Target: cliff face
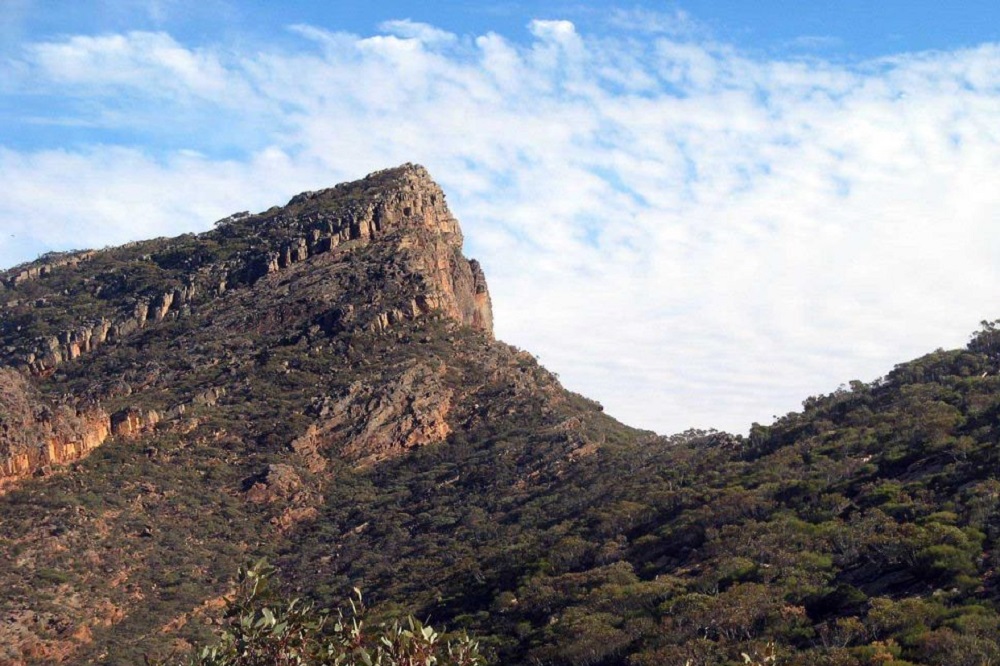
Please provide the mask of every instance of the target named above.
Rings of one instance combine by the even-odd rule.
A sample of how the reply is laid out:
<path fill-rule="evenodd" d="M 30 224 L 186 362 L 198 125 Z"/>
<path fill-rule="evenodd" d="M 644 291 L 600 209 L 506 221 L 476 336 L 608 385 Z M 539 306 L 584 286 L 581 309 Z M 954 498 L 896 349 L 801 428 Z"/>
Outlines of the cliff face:
<path fill-rule="evenodd" d="M 48 470 L 52 466 L 64 465 L 81 459 L 104 442 L 111 432 L 111 419 L 104 411 L 96 407 L 81 411 L 66 405 L 49 405 L 34 387 L 17 371 L 0 367 L 0 492 L 9 482 Z"/>
<path fill-rule="evenodd" d="M 284 240 L 281 251 L 271 251 L 248 262 L 249 280 L 253 282 L 261 273 L 271 274 L 311 256 L 334 251 L 342 245 L 364 245 L 377 242 L 389 249 L 400 263 L 405 276 L 418 281 L 419 289 L 405 306 L 395 312 L 395 316 L 417 317 L 433 311 L 492 335 L 492 311 L 484 276 L 478 262 L 465 259 L 461 252 L 463 237 L 458 223 L 447 207 L 444 193 L 422 166 L 405 165 L 398 168 L 374 173 L 363 180 L 316 192 L 303 193 L 293 198 L 286 207 L 254 217 L 236 216 L 220 223 L 224 233 L 269 235 L 275 228 L 292 230 L 292 240 Z M 388 313 L 379 313 L 385 315 L 375 326 L 385 326 Z"/>

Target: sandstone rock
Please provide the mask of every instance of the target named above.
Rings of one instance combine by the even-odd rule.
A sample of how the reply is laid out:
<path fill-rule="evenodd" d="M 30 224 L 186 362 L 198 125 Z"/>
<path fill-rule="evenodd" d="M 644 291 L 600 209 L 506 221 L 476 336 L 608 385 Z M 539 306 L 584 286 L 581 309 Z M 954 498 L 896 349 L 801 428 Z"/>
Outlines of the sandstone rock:
<path fill-rule="evenodd" d="M 30 476 L 44 469 L 62 465 L 81 459 L 103 443 L 110 434 L 110 419 L 102 410 L 95 408 L 82 412 L 65 405 L 51 405 L 44 402 L 24 376 L 14 370 L 0 368 L 0 487 L 12 481 Z"/>
<path fill-rule="evenodd" d="M 320 452 L 322 441 L 319 428 L 315 425 L 311 425 L 303 435 L 293 440 L 290 444 L 290 448 L 302 461 L 310 472 L 317 473 L 327 468 L 327 462 Z M 319 414 L 321 418 L 327 416 L 330 408 L 325 407 Z"/>
<path fill-rule="evenodd" d="M 168 292 L 163 294 L 157 299 L 153 305 L 153 313 L 155 321 L 160 321 L 164 319 L 172 306 L 174 299 L 174 292 Z"/>
<path fill-rule="evenodd" d="M 134 438 L 154 428 L 160 420 L 160 414 L 153 410 L 145 411 L 130 407 L 111 414 L 110 425 L 111 434 L 128 438 Z"/>

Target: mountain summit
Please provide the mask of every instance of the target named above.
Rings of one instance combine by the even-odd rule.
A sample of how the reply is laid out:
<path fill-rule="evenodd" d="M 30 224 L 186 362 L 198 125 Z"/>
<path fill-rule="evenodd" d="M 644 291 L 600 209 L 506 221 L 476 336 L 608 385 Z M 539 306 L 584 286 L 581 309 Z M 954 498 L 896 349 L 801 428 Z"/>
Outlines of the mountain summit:
<path fill-rule="evenodd" d="M 435 311 L 492 334 L 492 311 L 484 275 L 477 261 L 468 261 L 461 255 L 462 233 L 446 204 L 444 194 L 422 166 L 408 164 L 374 173 L 361 180 L 324 190 L 297 195 L 283 208 L 276 207 L 258 215 L 239 213 L 218 222 L 213 232 L 169 240 L 134 243 L 115 249 L 50 255 L 0 274 L 1 294 L 8 295 L 0 337 L 6 364 L 43 374 L 110 341 L 121 340 L 153 323 L 211 304 L 232 289 L 252 287 L 259 281 L 316 255 L 332 255 L 333 263 L 350 250 L 377 242 L 389 258 L 383 283 L 393 293 L 365 294 L 364 312 L 343 311 L 344 322 L 385 329 L 393 320 L 414 319 Z M 60 312 L 67 328 L 27 340 L 20 324 L 41 309 Z M 342 295 L 344 286 L 332 275 L 325 287 L 339 287 L 335 296 Z M 60 294 L 48 288 L 52 282 L 66 283 Z"/>
<path fill-rule="evenodd" d="M 50 255 L 0 274 L 0 294 L 6 298 L 0 321 L 0 347 L 5 366 L 47 378 L 65 363 L 86 358 L 107 345 L 127 345 L 164 326 L 195 316 L 229 332 L 270 332 L 287 324 L 289 334 L 304 316 L 311 324 L 307 334 L 333 335 L 346 331 L 381 333 L 425 317 L 444 318 L 492 336 L 492 309 L 484 274 L 477 261 L 462 257 L 462 231 L 447 207 L 444 194 L 422 166 L 408 164 L 325 190 L 298 194 L 284 207 L 276 207 L 258 215 L 239 213 L 217 222 L 215 230 L 201 235 L 136 243 L 115 249 Z M 44 430 L 45 436 L 21 438 L 11 435 L 0 446 L 0 482 L 82 457 L 107 436 L 143 428 L 141 415 L 130 412 L 109 415 L 91 406 L 85 412 L 61 419 L 33 418 L 22 409 L 16 428 Z M 7 371 L 8 403 L 25 402 L 30 389 Z M 101 390 L 88 392 L 91 403 L 101 403 Z M 145 418 L 159 420 L 159 412 Z"/>

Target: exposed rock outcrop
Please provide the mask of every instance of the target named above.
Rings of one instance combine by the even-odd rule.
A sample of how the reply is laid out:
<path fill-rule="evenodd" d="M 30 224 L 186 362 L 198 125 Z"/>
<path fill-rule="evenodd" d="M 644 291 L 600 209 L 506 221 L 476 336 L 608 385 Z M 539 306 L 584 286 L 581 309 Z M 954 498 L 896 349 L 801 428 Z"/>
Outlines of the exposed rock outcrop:
<path fill-rule="evenodd" d="M 405 368 L 398 375 L 380 382 L 354 382 L 343 396 L 328 399 L 314 409 L 319 417 L 317 424 L 290 444 L 294 451 L 313 463 L 318 470 L 324 466 L 317 461 L 318 452 L 327 449 L 361 466 L 368 465 L 400 455 L 411 449 L 442 441 L 451 433 L 448 421 L 454 393 L 443 383 L 446 366 L 418 363 Z"/>
<path fill-rule="evenodd" d="M 120 436 L 128 438 L 135 438 L 148 431 L 152 430 L 161 419 L 160 414 L 154 410 L 146 410 L 130 407 L 117 412 L 111 415 L 110 421 L 111 433 L 116 436 Z"/>
<path fill-rule="evenodd" d="M 302 482 L 298 474 L 292 466 L 285 464 L 272 464 L 255 478 L 249 481 L 250 486 L 246 493 L 247 500 L 256 503 L 266 503 L 289 497 L 302 487 Z"/>
<path fill-rule="evenodd" d="M 24 346 L 8 348 L 4 355 L 8 364 L 26 369 L 33 374 L 44 374 L 65 362 L 71 361 L 95 350 L 104 344 L 118 341 L 144 328 L 150 323 L 162 322 L 169 314 L 179 312 L 196 294 L 196 286 L 190 285 L 161 293 L 155 297 L 138 299 L 129 311 L 113 320 L 102 317 L 95 321 L 82 323 L 75 327 L 60 334 L 38 338 Z"/>
<path fill-rule="evenodd" d="M 377 386 L 366 385 L 359 382 L 352 385 L 349 393 L 336 403 L 333 410 L 333 422 L 348 426 L 348 438 L 340 454 L 361 464 L 371 464 L 400 454 L 412 448 L 443 441 L 451 431 L 446 418 L 451 408 L 453 392 L 443 385 L 444 365 L 436 367 L 420 364 L 404 371 L 394 382 Z"/>
<path fill-rule="evenodd" d="M 81 459 L 104 442 L 111 433 L 111 421 L 107 414 L 98 408 L 82 411 L 63 405 L 53 407 L 44 403 L 39 395 L 21 374 L 11 369 L 0 369 L 0 487 L 11 481 L 32 475 L 56 465 L 63 465 Z"/>
<path fill-rule="evenodd" d="M 229 276 L 227 283 L 251 282 L 318 254 L 330 252 L 347 243 L 362 246 L 377 241 L 391 243 L 403 257 L 407 272 L 422 279 L 420 294 L 407 306 L 381 313 L 372 328 L 380 331 L 390 326 L 394 317 L 417 317 L 433 312 L 439 312 L 459 322 L 492 334 L 492 307 L 484 274 L 477 261 L 465 259 L 461 253 L 463 238 L 460 226 L 447 207 L 444 193 L 422 166 L 408 165 L 374 173 L 360 181 L 344 184 L 325 190 L 300 194 L 292 199 L 286 208 L 260 216 L 231 218 L 220 225 L 229 233 L 246 232 L 247 225 L 258 230 L 278 228 L 292 232 L 294 237 L 284 240 L 280 250 L 267 250 L 250 260 L 245 268 Z"/>
<path fill-rule="evenodd" d="M 93 251 L 84 251 L 82 252 L 60 253 L 52 253 L 45 255 L 37 261 L 11 269 L 5 273 L 3 281 L 13 287 L 48 274 L 57 269 L 68 266 L 75 266 L 82 262 L 92 258 L 97 253 Z"/>

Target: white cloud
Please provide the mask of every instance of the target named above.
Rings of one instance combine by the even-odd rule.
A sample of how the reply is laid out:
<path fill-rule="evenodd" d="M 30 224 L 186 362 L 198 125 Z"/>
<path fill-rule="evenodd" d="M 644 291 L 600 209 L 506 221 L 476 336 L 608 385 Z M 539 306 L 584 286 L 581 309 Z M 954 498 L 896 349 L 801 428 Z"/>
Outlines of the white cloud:
<path fill-rule="evenodd" d="M 405 39 L 414 39 L 421 42 L 430 44 L 454 42 L 457 38 L 454 34 L 434 27 L 428 24 L 407 19 L 384 21 L 378 26 L 381 31 L 392 34 Z"/>
<path fill-rule="evenodd" d="M 575 43 L 579 40 L 573 22 L 562 20 L 549 20 L 535 19 L 530 22 L 529 27 L 529 31 L 536 37 L 542 40 L 551 41 L 562 43 L 571 42 Z"/>
<path fill-rule="evenodd" d="M 184 93 L 193 95 L 218 97 L 228 89 L 227 73 L 214 55 L 186 49 L 165 33 L 132 32 L 125 35 L 75 36 L 63 42 L 37 44 L 29 49 L 29 60 L 37 67 L 36 74 L 45 77 L 53 83 L 85 86 L 90 85 L 140 88 L 148 94 Z"/>
<path fill-rule="evenodd" d="M 213 220 L 241 208 L 262 209 L 292 195 L 404 161 L 424 162 L 441 182 L 466 232 L 468 249 L 485 263 L 493 294 L 499 336 L 537 353 L 572 388 L 602 400 L 613 415 L 666 433 L 697 425 L 742 430 L 853 378 L 872 379 L 906 358 L 939 346 L 960 345 L 979 319 L 999 316 L 997 192 L 990 186 L 1000 175 L 1000 49 L 994 46 L 951 52 L 912 54 L 854 66 L 752 57 L 706 39 L 676 38 L 676 24 L 617 38 L 582 34 L 569 21 L 533 21 L 530 44 L 518 45 L 493 32 L 469 39 L 403 19 L 381 25 L 382 34 L 364 38 L 300 25 L 292 29 L 310 41 L 299 51 L 230 52 L 184 46 L 165 33 L 127 33 L 33 45 L 18 65 L 44 92 L 89 102 L 77 109 L 79 123 L 108 121 L 116 94 L 131 97 L 131 117 L 168 123 L 193 99 L 199 100 L 184 147 L 155 158 L 150 150 L 102 145 L 48 152 L 0 151 L 8 192 L 0 202 L 0 262 L 10 263 L 39 248 L 110 244 L 141 237 L 207 228 Z M 214 160 L 204 147 L 223 126 L 244 126 L 253 115 L 245 159 Z"/>

